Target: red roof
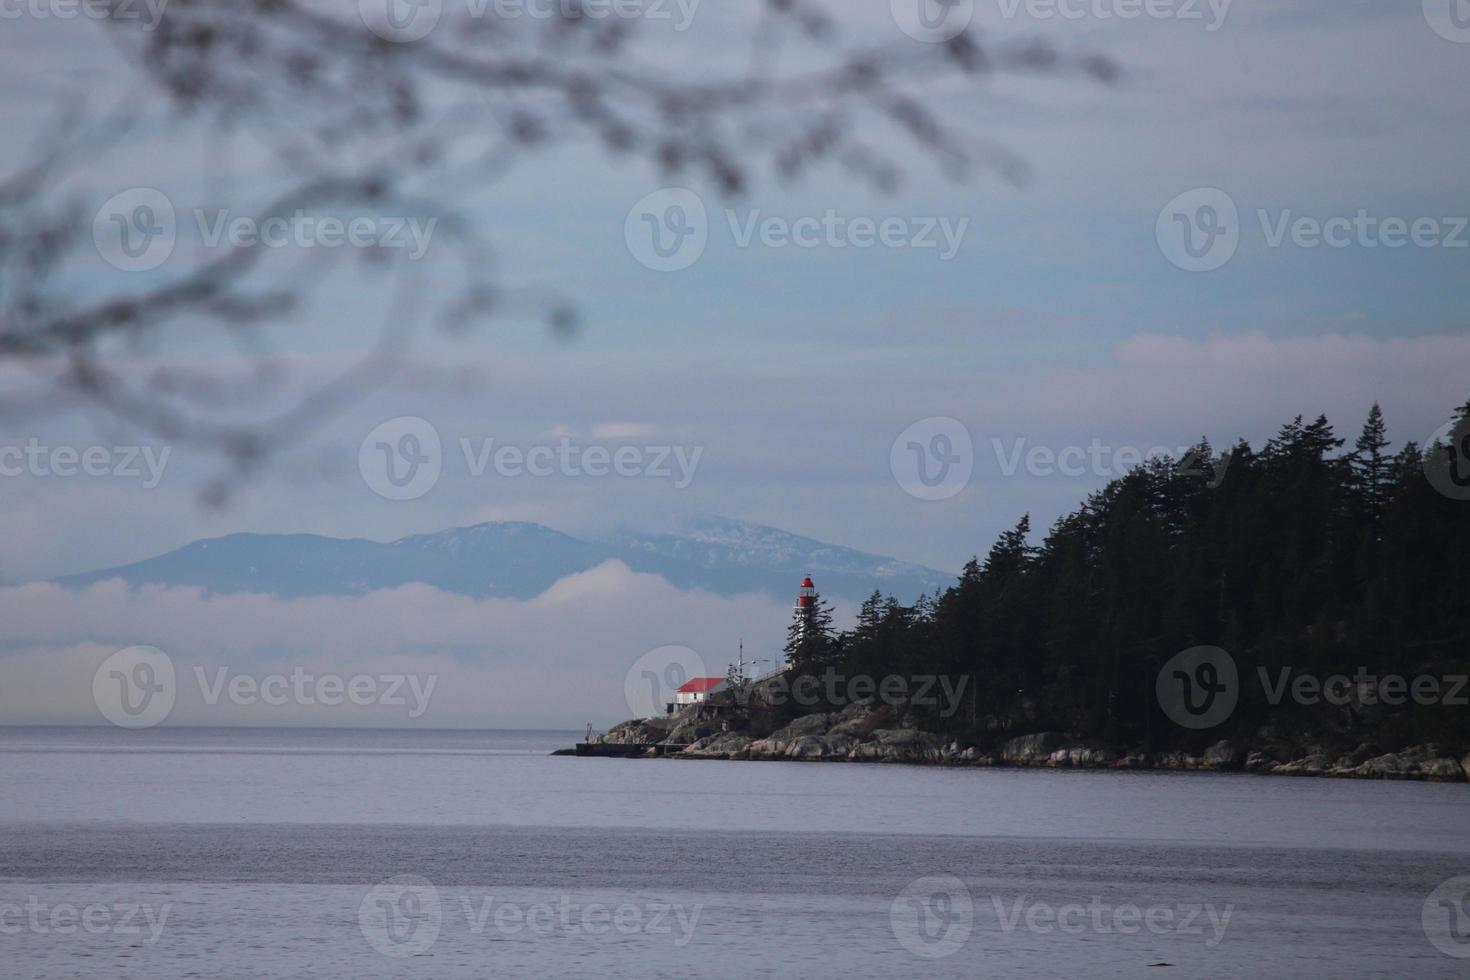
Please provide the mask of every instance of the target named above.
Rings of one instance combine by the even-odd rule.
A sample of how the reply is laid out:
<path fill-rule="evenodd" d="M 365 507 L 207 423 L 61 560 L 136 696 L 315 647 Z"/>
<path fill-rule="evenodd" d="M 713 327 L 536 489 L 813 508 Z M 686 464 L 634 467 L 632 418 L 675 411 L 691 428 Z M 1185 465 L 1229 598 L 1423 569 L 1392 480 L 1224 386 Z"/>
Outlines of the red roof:
<path fill-rule="evenodd" d="M 707 693 L 725 682 L 725 678 L 719 677 L 694 678 L 677 689 L 679 693 Z"/>

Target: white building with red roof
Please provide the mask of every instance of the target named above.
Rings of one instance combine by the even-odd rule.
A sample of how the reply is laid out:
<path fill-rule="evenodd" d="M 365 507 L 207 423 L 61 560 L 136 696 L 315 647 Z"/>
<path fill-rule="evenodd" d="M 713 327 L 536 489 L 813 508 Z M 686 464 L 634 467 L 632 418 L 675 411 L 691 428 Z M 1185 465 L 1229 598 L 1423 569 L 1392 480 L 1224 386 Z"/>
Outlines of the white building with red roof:
<path fill-rule="evenodd" d="M 691 679 L 676 690 L 674 705 L 679 708 L 695 704 L 703 703 L 708 700 L 710 696 L 723 690 L 727 687 L 727 679 L 722 677 L 706 677 Z"/>

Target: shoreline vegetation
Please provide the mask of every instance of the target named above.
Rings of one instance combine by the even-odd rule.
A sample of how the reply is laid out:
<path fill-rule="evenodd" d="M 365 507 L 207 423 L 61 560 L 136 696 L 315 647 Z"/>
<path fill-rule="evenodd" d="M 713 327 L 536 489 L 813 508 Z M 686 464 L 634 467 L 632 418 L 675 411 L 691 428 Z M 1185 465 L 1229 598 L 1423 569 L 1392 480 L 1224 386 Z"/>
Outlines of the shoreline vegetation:
<path fill-rule="evenodd" d="M 752 682 L 732 667 L 724 690 L 677 715 L 620 724 L 603 736 L 608 744 L 656 745 L 673 758 L 797 759 L 1069 768 L 1201 770 L 1397 779 L 1470 780 L 1470 413 L 1469 400 L 1423 445 L 1410 440 L 1391 453 L 1385 418 L 1375 403 L 1350 450 L 1325 417 L 1295 418 L 1257 450 L 1243 440 L 1219 454 L 1204 439 L 1182 458 L 1153 457 L 1089 496 L 1033 544 L 1028 516 L 967 564 L 955 584 L 906 604 L 876 591 L 863 602 L 850 629 L 834 629 L 831 607 L 806 580 L 787 631 L 784 673 Z"/>

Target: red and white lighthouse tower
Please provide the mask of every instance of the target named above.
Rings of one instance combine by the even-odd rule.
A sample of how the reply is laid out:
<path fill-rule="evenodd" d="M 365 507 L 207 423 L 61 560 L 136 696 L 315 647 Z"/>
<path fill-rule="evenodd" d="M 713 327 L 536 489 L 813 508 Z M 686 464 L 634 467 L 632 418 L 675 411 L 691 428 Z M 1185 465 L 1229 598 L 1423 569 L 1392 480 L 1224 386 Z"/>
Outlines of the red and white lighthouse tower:
<path fill-rule="evenodd" d="M 802 581 L 794 607 L 798 626 L 798 640 L 804 640 L 812 618 L 815 612 L 816 590 L 811 577 L 807 575 Z"/>
<path fill-rule="evenodd" d="M 809 609 L 814 605 L 816 592 L 812 578 L 808 575 L 803 579 L 795 605 L 796 610 L 804 610 Z"/>

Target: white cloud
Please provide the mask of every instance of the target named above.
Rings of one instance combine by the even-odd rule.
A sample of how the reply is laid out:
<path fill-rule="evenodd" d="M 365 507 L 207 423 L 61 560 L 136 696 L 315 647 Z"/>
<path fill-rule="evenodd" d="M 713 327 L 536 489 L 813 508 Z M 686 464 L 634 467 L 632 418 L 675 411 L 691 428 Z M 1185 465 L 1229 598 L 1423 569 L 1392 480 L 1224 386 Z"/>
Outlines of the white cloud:
<path fill-rule="evenodd" d="M 45 583 L 0 590 L 0 618 L 7 626 L 0 657 L 0 716 L 10 723 L 98 723 L 102 719 L 92 699 L 92 677 L 104 659 L 122 647 L 148 644 L 167 652 L 176 667 L 178 697 L 167 723 L 198 725 L 369 725 L 498 728 L 605 726 L 629 715 L 624 694 L 625 675 L 642 654 L 665 645 L 683 645 L 697 650 L 709 672 L 722 674 L 743 637 L 748 657 L 779 647 L 789 611 L 784 603 L 762 596 L 726 598 L 678 590 L 657 576 L 636 574 L 618 562 L 565 578 L 533 600 L 473 599 L 415 585 L 355 598 L 276 599 L 252 593 L 210 597 L 195 589 L 149 587 L 131 591 L 115 581 L 74 593 Z M 437 678 L 422 717 L 410 719 L 407 706 L 235 704 L 226 696 L 207 704 L 195 668 L 203 668 L 206 686 L 241 674 L 259 682 L 273 674 L 411 675 L 426 689 L 429 677 Z"/>

